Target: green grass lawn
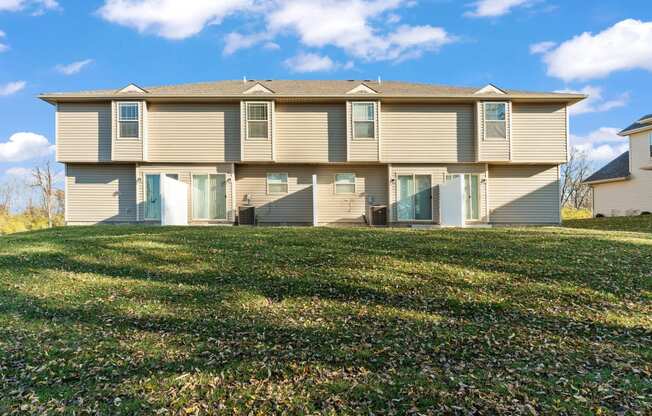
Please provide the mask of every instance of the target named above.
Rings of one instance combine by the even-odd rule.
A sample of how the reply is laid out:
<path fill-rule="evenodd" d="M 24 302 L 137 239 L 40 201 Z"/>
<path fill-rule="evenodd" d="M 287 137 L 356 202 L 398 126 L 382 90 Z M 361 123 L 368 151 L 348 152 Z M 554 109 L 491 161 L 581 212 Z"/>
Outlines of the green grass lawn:
<path fill-rule="evenodd" d="M 363 414 L 448 413 L 578 414 L 652 413 L 652 233 L 559 228 L 538 228 L 445 230 L 209 227 L 161 228 L 100 226 L 31 232 L 0 238 L 0 413 L 126 414 L 287 413 Z"/>

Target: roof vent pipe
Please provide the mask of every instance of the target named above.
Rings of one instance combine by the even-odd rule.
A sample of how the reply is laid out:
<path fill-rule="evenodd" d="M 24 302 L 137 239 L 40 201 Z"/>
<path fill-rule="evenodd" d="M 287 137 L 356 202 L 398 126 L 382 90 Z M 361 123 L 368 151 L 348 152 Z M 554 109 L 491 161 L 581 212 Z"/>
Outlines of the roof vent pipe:
<path fill-rule="evenodd" d="M 381 76 L 378 76 L 378 84 L 381 85 L 382 83 Z"/>
<path fill-rule="evenodd" d="M 246 84 L 247 80 L 246 76 L 243 76 L 243 84 Z"/>

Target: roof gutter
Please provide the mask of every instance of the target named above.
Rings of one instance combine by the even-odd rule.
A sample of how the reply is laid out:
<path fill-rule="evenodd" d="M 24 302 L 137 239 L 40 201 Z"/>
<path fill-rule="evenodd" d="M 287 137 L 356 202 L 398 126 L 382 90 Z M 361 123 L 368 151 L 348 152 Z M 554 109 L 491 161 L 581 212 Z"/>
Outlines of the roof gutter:
<path fill-rule="evenodd" d="M 627 130 L 623 130 L 617 134 L 622 137 L 626 137 L 632 134 L 637 134 L 635 133 L 643 132 L 648 130 L 652 130 L 652 124 L 649 124 L 651 125 L 640 127 L 635 129 Z"/>
<path fill-rule="evenodd" d="M 584 184 L 588 185 L 592 185 L 608 183 L 623 181 L 631 179 L 631 175 L 620 177 L 600 180 L 588 181 L 583 181 Z"/>

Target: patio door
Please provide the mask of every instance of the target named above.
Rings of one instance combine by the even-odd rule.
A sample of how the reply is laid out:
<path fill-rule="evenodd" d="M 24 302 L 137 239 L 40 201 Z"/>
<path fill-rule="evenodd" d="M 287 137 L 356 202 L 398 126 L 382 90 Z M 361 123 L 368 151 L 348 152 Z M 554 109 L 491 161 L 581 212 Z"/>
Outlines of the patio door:
<path fill-rule="evenodd" d="M 479 220 L 479 208 L 480 204 L 479 193 L 479 175 L 475 174 L 455 174 L 451 175 L 447 175 L 447 180 L 456 177 L 463 177 L 464 181 L 464 195 L 465 219 L 468 221 L 475 221 Z"/>
<path fill-rule="evenodd" d="M 397 215 L 399 221 L 427 221 L 432 220 L 432 196 L 431 175 L 399 175 L 397 181 Z"/>
<path fill-rule="evenodd" d="M 226 220 L 227 216 L 226 204 L 226 175 L 222 174 L 196 174 L 192 176 L 192 207 L 193 219 L 198 220 Z"/>

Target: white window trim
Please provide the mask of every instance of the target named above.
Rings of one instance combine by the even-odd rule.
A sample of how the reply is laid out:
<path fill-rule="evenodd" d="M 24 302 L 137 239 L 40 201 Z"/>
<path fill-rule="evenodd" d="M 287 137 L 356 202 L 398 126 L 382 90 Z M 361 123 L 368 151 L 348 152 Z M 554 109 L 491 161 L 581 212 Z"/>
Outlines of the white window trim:
<path fill-rule="evenodd" d="M 223 221 L 227 220 L 228 216 L 228 197 L 228 191 L 226 195 L 225 218 L 199 218 L 194 216 L 194 176 L 215 175 L 220 175 L 224 176 L 225 183 L 228 183 L 228 174 L 219 172 L 207 172 L 199 171 L 197 172 L 192 172 L 190 175 L 190 200 L 191 210 L 190 214 L 193 221 Z M 225 193 L 226 191 L 226 185 L 225 187 Z"/>
<path fill-rule="evenodd" d="M 284 195 L 289 194 L 289 174 L 286 172 L 267 172 L 266 175 L 266 191 L 267 195 Z M 270 185 L 269 180 L 269 176 L 270 174 L 279 175 L 285 175 L 286 179 L 286 192 L 270 192 L 269 185 Z"/>
<path fill-rule="evenodd" d="M 181 176 L 179 172 L 174 172 L 167 171 L 163 172 L 143 172 L 142 182 L 143 184 L 143 203 L 144 201 L 143 210 L 143 221 L 157 221 L 162 219 L 160 218 L 154 218 L 146 216 L 147 212 L 145 206 L 147 202 L 147 176 L 151 176 L 172 175 L 177 175 L 177 181 Z M 159 198 L 161 197 L 159 189 Z"/>
<path fill-rule="evenodd" d="M 271 138 L 271 127 L 270 123 L 271 117 L 271 109 L 270 102 L 266 101 L 245 101 L 245 123 L 246 135 L 245 139 L 248 141 L 269 141 Z M 249 104 L 262 104 L 266 106 L 267 110 L 267 137 L 263 138 L 255 138 L 249 137 Z M 250 120 L 260 122 L 263 120 Z"/>
<path fill-rule="evenodd" d="M 431 202 L 430 219 L 399 219 L 398 214 L 398 207 L 396 213 L 396 222 L 401 223 L 432 223 L 434 220 L 434 203 L 433 178 L 433 174 L 421 173 L 409 173 L 395 172 L 395 195 L 396 203 L 398 206 L 399 196 L 399 176 L 412 176 L 413 184 L 416 185 L 416 176 L 426 176 L 430 177 L 431 193 L 430 197 Z"/>
<path fill-rule="evenodd" d="M 372 101 L 351 101 L 351 139 L 357 141 L 375 141 L 378 136 L 378 121 L 377 107 L 376 102 Z M 361 138 L 356 137 L 355 132 L 355 123 L 356 121 L 355 116 L 355 112 L 354 108 L 356 104 L 371 104 L 374 111 L 373 120 L 372 120 L 374 127 L 374 136 L 370 138 L 365 137 Z M 358 120 L 361 122 L 370 122 L 367 120 Z"/>
<path fill-rule="evenodd" d="M 511 119 L 509 112 L 510 107 L 509 102 L 503 101 L 484 101 L 483 104 L 483 141 L 504 141 L 509 140 L 511 133 L 510 124 L 508 123 L 508 119 Z M 503 121 L 505 124 L 506 138 L 487 138 L 487 122 L 489 121 L 498 122 Z M 487 115 L 486 106 L 489 104 L 503 104 L 505 107 L 505 120 L 488 120 Z"/>
<path fill-rule="evenodd" d="M 337 195 L 353 195 L 357 194 L 357 175 L 353 172 L 337 172 L 333 177 L 333 182 L 334 184 L 333 189 L 333 193 Z M 338 184 L 343 185 L 350 185 L 352 184 L 348 182 L 344 182 L 338 183 L 337 179 L 337 175 L 353 175 L 354 179 L 353 186 L 354 189 L 353 192 L 338 192 L 337 190 L 337 186 Z"/>
<path fill-rule="evenodd" d="M 118 139 L 131 140 L 140 140 L 142 136 L 142 111 L 140 103 L 135 101 L 120 101 L 116 103 L 117 121 L 117 132 L 116 136 Z M 120 123 L 124 121 L 125 122 L 134 122 L 134 120 L 121 120 L 121 107 L 124 105 L 135 105 L 137 109 L 137 117 L 135 121 L 138 125 L 138 137 L 124 137 L 120 135 Z"/>
<path fill-rule="evenodd" d="M 652 132 L 649 132 L 648 135 L 648 155 L 651 160 L 652 160 Z M 631 156 L 631 151 L 630 153 L 630 158 Z"/>

